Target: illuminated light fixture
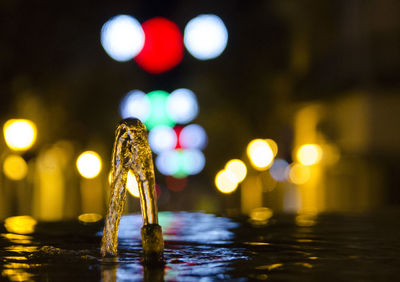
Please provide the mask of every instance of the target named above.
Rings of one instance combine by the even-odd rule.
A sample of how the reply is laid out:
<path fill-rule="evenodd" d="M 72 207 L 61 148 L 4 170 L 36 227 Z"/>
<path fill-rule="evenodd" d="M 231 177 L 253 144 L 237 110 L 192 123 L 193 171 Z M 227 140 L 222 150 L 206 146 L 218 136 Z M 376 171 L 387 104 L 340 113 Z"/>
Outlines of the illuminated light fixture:
<path fill-rule="evenodd" d="M 157 126 L 163 125 L 172 127 L 175 124 L 169 115 L 166 108 L 166 104 L 168 99 L 168 93 L 164 91 L 160 90 L 156 90 L 151 92 L 146 95 L 149 100 L 150 104 L 150 112 L 145 122 L 146 127 L 150 130 Z"/>
<path fill-rule="evenodd" d="M 306 165 L 313 165 L 318 164 L 322 157 L 322 150 L 320 146 L 315 144 L 307 144 L 302 146 L 297 150 L 297 151 L 296 155 L 297 159 L 301 164 Z"/>
<path fill-rule="evenodd" d="M 28 149 L 32 147 L 36 140 L 37 132 L 36 125 L 32 121 L 24 119 L 10 119 L 4 124 L 3 128 L 3 132 L 6 144 L 11 149 L 17 151 L 23 151 Z"/>
<path fill-rule="evenodd" d="M 148 137 L 150 146 L 153 152 L 157 154 L 161 153 L 162 151 L 171 150 L 175 148 L 177 143 L 177 137 L 175 132 L 173 128 L 166 126 L 157 126 L 150 131 Z"/>
<path fill-rule="evenodd" d="M 247 147 L 247 155 L 253 167 L 258 170 L 265 170 L 269 168 L 269 167 L 272 163 L 274 158 L 274 154 L 268 143 L 265 140 L 261 139 L 255 139 L 250 142 Z"/>
<path fill-rule="evenodd" d="M 225 169 L 226 171 L 230 171 L 231 172 L 236 176 L 237 180 L 239 183 L 243 181 L 245 178 L 247 174 L 247 170 L 246 166 L 243 161 L 242 161 L 238 159 L 232 159 L 226 164 Z"/>
<path fill-rule="evenodd" d="M 169 151 L 164 151 L 159 154 L 156 159 L 156 166 L 159 171 L 164 175 L 173 175 L 177 173 L 179 169 L 180 165 L 180 159 L 179 152 L 176 150 L 173 150 Z"/>
<path fill-rule="evenodd" d="M 171 69 L 180 63 L 184 55 L 183 40 L 182 35 L 177 25 L 168 19 L 161 17 L 158 17 L 147 20 L 141 25 L 145 35 L 145 39 L 143 48 L 135 58 L 138 65 L 148 72 L 154 74 L 160 74 Z"/>
<path fill-rule="evenodd" d="M 107 21 L 103 26 L 101 30 L 101 43 L 104 49 L 110 57 L 117 61 L 124 62 L 133 59 L 143 48 L 145 40 L 145 34 L 139 22 L 134 18 L 128 15 L 118 15 Z"/>
<path fill-rule="evenodd" d="M 120 104 L 120 114 L 123 119 L 128 118 L 137 118 L 144 122 L 147 118 L 150 112 L 150 102 L 145 93 L 139 90 L 132 90 L 126 94 L 126 95 L 122 100 Z"/>
<path fill-rule="evenodd" d="M 213 59 L 217 57 L 225 50 L 228 39 L 228 32 L 222 20 L 218 16 L 211 14 L 204 14 L 196 17 L 189 21 L 186 26 L 184 32 L 184 43 L 187 50 L 196 58 L 200 60 L 204 60 Z"/>
<path fill-rule="evenodd" d="M 135 176 L 131 170 L 129 170 L 127 178 L 126 187 L 130 194 L 135 197 L 138 198 L 140 194 L 139 193 L 139 189 L 136 177 Z"/>
<path fill-rule="evenodd" d="M 238 180 L 236 176 L 235 176 L 233 172 L 225 170 L 220 170 L 217 174 L 215 178 L 215 184 L 218 190 L 223 193 L 231 193 L 235 191 L 238 186 Z"/>
<path fill-rule="evenodd" d="M 29 234 L 33 233 L 37 222 L 33 217 L 29 216 L 12 216 L 14 217 L 9 217 L 4 220 L 4 226 L 8 232 L 20 234 Z"/>
<path fill-rule="evenodd" d="M 188 180 L 186 177 L 182 178 L 176 178 L 172 176 L 166 176 L 166 184 L 168 188 L 169 189 L 174 192 L 179 192 L 185 189 L 187 185 Z"/>
<path fill-rule="evenodd" d="M 96 152 L 92 151 L 84 151 L 77 159 L 76 164 L 78 171 L 81 175 L 83 177 L 89 179 L 95 178 L 100 173 L 102 166 L 102 162 L 100 157 Z"/>
<path fill-rule="evenodd" d="M 197 124 L 192 124 L 184 127 L 181 131 L 179 135 L 179 143 L 182 148 L 189 149 L 203 149 L 206 147 L 208 139 L 205 131 L 204 128 Z"/>
<path fill-rule="evenodd" d="M 81 223 L 86 224 L 94 223 L 98 222 L 102 219 L 102 215 L 95 213 L 85 213 L 78 216 L 78 219 Z"/>
<path fill-rule="evenodd" d="M 288 169 L 289 165 L 287 161 L 283 159 L 275 159 L 272 165 L 269 170 L 269 172 L 272 178 L 279 182 L 283 182 L 287 180 L 288 176 Z"/>
<path fill-rule="evenodd" d="M 300 164 L 292 164 L 289 169 L 289 178 L 291 182 L 297 185 L 301 185 L 306 183 L 310 180 L 311 176 L 311 172 L 309 166 L 305 166 Z"/>
<path fill-rule="evenodd" d="M 203 169 L 205 165 L 205 159 L 204 154 L 199 150 L 193 149 L 191 150 L 182 150 L 181 153 L 183 156 L 183 163 L 181 164 L 183 172 L 189 175 L 194 175 L 200 173 Z"/>
<path fill-rule="evenodd" d="M 26 162 L 21 156 L 17 155 L 8 155 L 4 161 L 3 166 L 3 171 L 6 177 L 12 180 L 18 181 L 23 179 L 26 177 L 28 170 L 28 166 Z"/>
<path fill-rule="evenodd" d="M 276 142 L 274 140 L 270 139 L 265 139 L 266 143 L 267 142 L 271 149 L 275 158 L 276 154 L 277 156 L 278 150 L 278 146 Z"/>
<path fill-rule="evenodd" d="M 183 89 L 178 89 L 172 92 L 169 96 L 167 103 L 167 110 L 170 116 L 176 123 L 181 124 L 185 124 L 193 120 L 197 116 L 198 112 L 198 105 L 196 95 L 192 91 L 188 89 L 182 88 Z"/>

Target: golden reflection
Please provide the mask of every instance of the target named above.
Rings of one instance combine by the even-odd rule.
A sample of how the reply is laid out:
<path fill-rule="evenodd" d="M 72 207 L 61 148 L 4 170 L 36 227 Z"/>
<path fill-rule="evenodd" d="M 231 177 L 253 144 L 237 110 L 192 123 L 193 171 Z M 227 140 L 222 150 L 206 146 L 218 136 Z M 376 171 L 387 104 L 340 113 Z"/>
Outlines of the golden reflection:
<path fill-rule="evenodd" d="M 9 260 L 25 261 L 28 260 L 26 257 L 20 256 L 8 256 L 4 257 L 4 259 Z"/>
<path fill-rule="evenodd" d="M 4 225 L 7 231 L 10 232 L 20 234 L 29 234 L 33 233 L 37 222 L 35 219 L 30 216 L 13 216 L 15 217 L 10 217 L 5 219 L 5 221 Z"/>
<path fill-rule="evenodd" d="M 238 159 L 233 159 L 226 163 L 225 170 L 230 171 L 236 176 L 238 182 L 242 182 L 246 176 L 247 172 L 247 170 L 246 166 L 243 161 L 242 161 Z"/>
<path fill-rule="evenodd" d="M 264 170 L 268 169 L 271 165 L 273 161 L 274 157 L 274 153 L 269 144 L 266 140 L 260 139 L 255 139 L 250 142 L 247 147 L 247 155 L 253 167 L 258 170 Z"/>
<path fill-rule="evenodd" d="M 21 151 L 26 150 L 33 146 L 34 142 L 35 142 L 37 133 L 36 126 L 32 121 L 24 119 L 10 119 L 4 124 L 3 128 L 3 132 L 6 143 L 11 149 L 17 151 Z"/>
<path fill-rule="evenodd" d="M 281 263 L 277 263 L 268 265 L 264 265 L 260 266 L 254 268 L 256 269 L 261 270 L 266 270 L 271 271 L 271 270 L 279 268 L 283 266 L 283 264 Z"/>
<path fill-rule="evenodd" d="M 102 219 L 102 215 L 95 213 L 85 213 L 80 215 L 79 214 L 78 219 L 79 221 L 86 224 L 90 223 L 94 223 L 100 221 Z"/>
<path fill-rule="evenodd" d="M 82 177 L 90 179 L 94 178 L 99 175 L 100 172 L 102 167 L 102 162 L 100 157 L 99 154 L 93 151 L 86 151 L 79 155 L 79 156 L 76 162 L 76 164 L 78 171 L 81 175 Z"/>
<path fill-rule="evenodd" d="M 256 208 L 259 208 L 263 206 L 263 187 L 261 179 L 259 175 L 249 175 L 242 184 L 240 189 L 241 195 L 241 213 L 250 215 L 251 211 Z"/>
<path fill-rule="evenodd" d="M 297 151 L 296 155 L 297 159 L 301 164 L 306 165 L 314 165 L 318 163 L 322 158 L 322 154 L 323 156 L 322 150 L 320 146 L 316 144 L 305 144 L 300 147 Z"/>
<path fill-rule="evenodd" d="M 15 246 L 10 246 L 3 248 L 7 251 L 19 253 L 27 252 L 30 253 L 34 252 L 38 250 L 38 247 L 36 246 L 29 246 L 17 245 L 13 245 Z"/>
<path fill-rule="evenodd" d="M 316 213 L 309 212 L 311 213 L 306 213 L 297 215 L 296 218 L 296 225 L 302 227 L 310 227 L 315 225 L 316 223 L 317 213 L 315 212 Z"/>
<path fill-rule="evenodd" d="M 7 277 L 9 280 L 10 281 L 33 281 L 32 279 L 34 275 L 30 273 L 27 272 L 19 267 L 15 268 L 14 268 L 9 265 L 8 268 L 7 268 L 2 271 L 2 275 L 3 277 Z"/>
<path fill-rule="evenodd" d="M 26 177 L 28 170 L 28 166 L 26 162 L 22 157 L 18 155 L 13 154 L 8 156 L 7 156 L 3 164 L 3 171 L 6 177 L 12 180 L 18 181 L 23 179 Z"/>
<path fill-rule="evenodd" d="M 10 242 L 18 244 L 28 244 L 32 243 L 32 239 L 34 239 L 30 236 L 23 235 L 11 233 L 4 233 L 0 235 L 3 236 L 1 237 L 8 239 Z"/>
<path fill-rule="evenodd" d="M 292 164 L 289 168 L 289 178 L 291 182 L 297 185 L 301 185 L 304 184 L 310 180 L 311 175 L 311 171 L 309 167 L 299 164 Z"/>
<path fill-rule="evenodd" d="M 267 224 L 269 219 L 273 216 L 273 211 L 270 209 L 266 207 L 259 207 L 261 208 L 256 208 L 251 211 L 250 214 L 250 222 L 256 225 L 263 225 Z"/>

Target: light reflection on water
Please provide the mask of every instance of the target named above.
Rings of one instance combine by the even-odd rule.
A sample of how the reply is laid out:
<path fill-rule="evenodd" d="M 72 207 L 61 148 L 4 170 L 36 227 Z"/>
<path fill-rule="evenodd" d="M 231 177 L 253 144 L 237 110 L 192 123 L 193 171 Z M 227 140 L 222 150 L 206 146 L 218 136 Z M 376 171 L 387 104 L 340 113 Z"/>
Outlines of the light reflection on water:
<path fill-rule="evenodd" d="M 342 281 L 366 281 L 377 280 L 396 281 L 400 264 L 398 254 L 400 250 L 400 230 L 395 222 L 400 212 L 378 215 L 292 215 L 278 214 L 269 219 L 266 225 L 255 225 L 246 218 L 230 219 L 209 214 L 182 212 L 178 213 L 162 212 L 159 217 L 165 236 L 165 267 L 144 267 L 141 263 L 141 253 L 140 228 L 142 224 L 141 215 L 128 215 L 121 219 L 119 254 L 117 258 L 100 258 L 99 252 L 101 223 L 94 223 L 96 228 L 75 222 L 67 228 L 65 224 L 61 225 L 64 229 L 58 233 L 51 229 L 60 229 L 60 224 L 55 227 L 38 223 L 35 233 L 28 236 L 9 233 L 0 226 L 0 268 L 1 278 L 11 281 L 34 281 L 38 280 L 59 281 L 83 280 L 88 281 L 204 281 L 227 280 L 231 281 L 268 280 L 320 281 L 327 278 Z"/>

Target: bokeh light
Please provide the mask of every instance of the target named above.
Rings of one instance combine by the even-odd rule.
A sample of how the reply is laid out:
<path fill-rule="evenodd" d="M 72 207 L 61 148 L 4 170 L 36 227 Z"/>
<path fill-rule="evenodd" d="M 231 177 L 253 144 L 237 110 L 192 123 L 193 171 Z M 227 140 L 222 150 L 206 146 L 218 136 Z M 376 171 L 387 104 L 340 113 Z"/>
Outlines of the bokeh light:
<path fill-rule="evenodd" d="M 33 233 L 37 222 L 33 217 L 29 216 L 11 216 L 13 217 L 9 217 L 4 220 L 4 226 L 8 232 L 20 234 L 29 234 Z"/>
<path fill-rule="evenodd" d="M 161 153 L 162 151 L 171 150 L 175 148 L 177 143 L 177 137 L 175 132 L 173 128 L 166 126 L 157 126 L 150 131 L 149 134 L 148 138 L 150 146 L 153 152 L 157 154 Z"/>
<path fill-rule="evenodd" d="M 301 164 L 306 165 L 314 165 L 318 163 L 321 160 L 322 156 L 322 150 L 320 146 L 315 144 L 308 144 L 301 146 L 297 151 L 296 155 L 297 159 Z"/>
<path fill-rule="evenodd" d="M 225 170 L 220 170 L 217 174 L 215 178 L 215 184 L 218 190 L 223 193 L 231 193 L 235 191 L 238 186 L 238 179 L 234 174 L 233 172 Z"/>
<path fill-rule="evenodd" d="M 176 178 L 172 176 L 166 176 L 166 184 L 168 188 L 169 189 L 174 192 L 179 192 L 185 189 L 187 185 L 188 180 L 187 177 L 181 178 Z"/>
<path fill-rule="evenodd" d="M 225 50 L 228 39 L 228 33 L 224 23 L 218 16 L 211 14 L 202 14 L 190 20 L 187 24 L 184 31 L 184 42 L 185 46 L 191 55 L 200 60 L 212 59 L 217 57 Z"/>
<path fill-rule="evenodd" d="M 269 145 L 265 140 L 261 139 L 255 139 L 250 142 L 247 147 L 247 154 L 252 165 L 255 169 L 260 170 L 266 170 L 271 164 L 273 160 L 274 156 L 273 152 Z"/>
<path fill-rule="evenodd" d="M 247 168 L 243 161 L 242 161 L 238 159 L 232 159 L 226 164 L 225 169 L 226 170 L 232 172 L 236 177 L 238 182 L 242 182 L 246 176 L 247 174 Z"/>
<path fill-rule="evenodd" d="M 122 100 L 120 104 L 120 113 L 122 118 L 137 118 L 144 122 L 147 118 L 150 112 L 150 102 L 145 93 L 139 90 L 133 90 L 128 92 Z"/>
<path fill-rule="evenodd" d="M 157 90 L 151 92 L 146 95 L 149 100 L 150 104 L 150 113 L 145 121 L 145 126 L 150 130 L 157 126 L 162 125 L 170 126 L 170 127 L 174 126 L 174 123 L 167 111 L 167 107 L 166 106 L 169 94 L 166 92 L 161 90 Z"/>
<path fill-rule="evenodd" d="M 205 165 L 205 157 L 203 153 L 199 150 L 193 149 L 191 150 L 182 150 L 181 153 L 183 157 L 181 165 L 182 170 L 187 174 L 190 175 L 194 175 L 200 173 L 203 169 Z"/>
<path fill-rule="evenodd" d="M 206 147 L 208 139 L 205 131 L 204 128 L 199 125 L 195 124 L 192 124 L 185 126 L 181 131 L 179 135 L 179 143 L 182 148 L 195 149 L 203 149 Z"/>
<path fill-rule="evenodd" d="M 97 213 L 85 213 L 78 216 L 78 219 L 81 223 L 86 224 L 94 223 L 98 222 L 102 219 L 102 215 L 101 215 Z"/>
<path fill-rule="evenodd" d="M 176 150 L 172 150 L 168 151 L 164 151 L 159 154 L 156 159 L 156 166 L 159 171 L 164 175 L 173 175 L 177 173 L 179 169 L 180 165 L 180 159 L 179 152 Z"/>
<path fill-rule="evenodd" d="M 278 150 L 278 146 L 276 142 L 274 140 L 270 139 L 265 139 L 266 143 L 267 142 L 271 149 L 275 158 L 276 154 L 277 156 Z"/>
<path fill-rule="evenodd" d="M 196 95 L 189 89 L 182 88 L 174 91 L 170 94 L 167 103 L 167 110 L 170 116 L 176 123 L 183 124 L 187 123 L 193 120 L 197 116 L 198 112 L 198 105 Z"/>
<path fill-rule="evenodd" d="M 126 187 L 130 194 L 135 197 L 138 198 L 140 194 L 137 180 L 135 176 L 131 170 L 129 170 L 127 178 Z"/>
<path fill-rule="evenodd" d="M 289 178 L 291 182 L 297 185 L 301 185 L 304 184 L 310 180 L 311 176 L 311 171 L 309 167 L 301 164 L 292 164 L 289 169 Z"/>
<path fill-rule="evenodd" d="M 145 36 L 144 45 L 140 53 L 134 58 L 138 65 L 148 72 L 154 74 L 159 74 L 171 69 L 180 63 L 183 57 L 184 52 L 183 47 L 183 38 L 178 26 L 167 18 L 157 17 L 148 20 L 142 24 L 142 26 Z"/>
<path fill-rule="evenodd" d="M 277 159 L 279 158 L 275 159 L 272 165 L 269 170 L 270 174 L 272 178 L 279 182 L 283 182 L 287 180 L 289 171 L 288 170 L 289 165 L 287 161 L 283 159 Z"/>
<path fill-rule="evenodd" d="M 16 151 L 22 151 L 31 148 L 36 140 L 37 133 L 36 126 L 32 121 L 24 119 L 10 119 L 3 125 L 3 130 L 5 141 L 9 148 Z"/>
<path fill-rule="evenodd" d="M 145 40 L 145 34 L 139 22 L 131 16 L 127 15 L 118 15 L 108 20 L 103 26 L 101 30 L 101 43 L 104 49 L 110 57 L 117 61 L 127 61 L 133 59 L 143 48 Z"/>
<path fill-rule="evenodd" d="M 94 178 L 100 173 L 102 166 L 102 162 L 100 156 L 96 152 L 92 151 L 85 151 L 77 158 L 76 165 L 79 173 L 85 178 L 90 179 Z"/>
<path fill-rule="evenodd" d="M 6 177 L 12 180 L 18 181 L 23 179 L 26 177 L 28 170 L 28 166 L 26 162 L 21 156 L 17 155 L 8 155 L 4 161 L 3 166 L 3 171 Z"/>
<path fill-rule="evenodd" d="M 261 207 L 259 208 L 255 208 L 251 210 L 250 215 L 249 213 L 251 223 L 252 223 L 255 225 L 263 225 L 267 224 L 269 219 L 273 216 L 273 211 L 270 209 L 266 207 Z"/>

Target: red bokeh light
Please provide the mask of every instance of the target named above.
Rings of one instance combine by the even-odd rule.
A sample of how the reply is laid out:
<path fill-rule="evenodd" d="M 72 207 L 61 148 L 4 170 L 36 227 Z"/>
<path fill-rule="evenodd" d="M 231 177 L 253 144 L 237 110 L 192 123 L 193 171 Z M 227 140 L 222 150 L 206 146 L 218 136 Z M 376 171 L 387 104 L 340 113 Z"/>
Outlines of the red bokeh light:
<path fill-rule="evenodd" d="M 183 129 L 183 126 L 176 126 L 173 128 L 177 137 L 177 142 L 175 148 L 176 149 L 182 149 L 182 145 L 180 143 L 180 134 Z"/>
<path fill-rule="evenodd" d="M 167 176 L 166 179 L 166 184 L 169 189 L 174 192 L 179 192 L 183 190 L 184 190 L 187 185 L 187 178 L 176 178 L 172 176 Z"/>
<path fill-rule="evenodd" d="M 134 58 L 138 65 L 148 72 L 154 74 L 159 74 L 171 69 L 180 63 L 183 57 L 184 52 L 183 41 L 183 37 L 177 25 L 168 19 L 160 17 L 156 17 L 148 20 L 143 23 L 142 26 L 145 36 L 145 40 L 143 48 L 139 54 Z"/>

